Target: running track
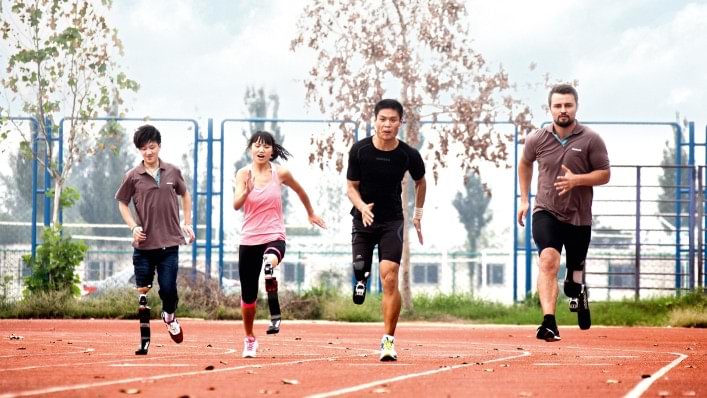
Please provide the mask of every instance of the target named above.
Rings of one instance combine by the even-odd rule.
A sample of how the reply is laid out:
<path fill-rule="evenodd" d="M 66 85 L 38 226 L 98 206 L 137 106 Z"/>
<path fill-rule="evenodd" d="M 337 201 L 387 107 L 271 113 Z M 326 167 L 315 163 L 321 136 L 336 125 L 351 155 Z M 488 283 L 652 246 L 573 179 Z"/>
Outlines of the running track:
<path fill-rule="evenodd" d="M 260 345 L 258 358 L 242 359 L 242 326 L 240 322 L 183 319 L 185 338 L 181 345 L 173 344 L 160 321 L 152 321 L 152 345 L 148 356 L 134 356 L 140 336 L 137 321 L 91 320 L 0 320 L 0 397 L 48 396 L 53 397 L 256 397 L 274 395 L 279 397 L 390 396 L 419 397 L 523 397 L 572 396 L 607 397 L 707 396 L 707 330 L 674 328 L 620 328 L 594 327 L 588 331 L 581 331 L 575 327 L 561 326 L 562 342 L 548 343 L 534 339 L 535 326 L 491 326 L 444 324 L 400 323 L 396 335 L 397 363 L 378 362 L 377 351 L 383 325 L 296 321 L 284 321 L 280 335 L 265 336 L 265 323 L 255 323 Z"/>

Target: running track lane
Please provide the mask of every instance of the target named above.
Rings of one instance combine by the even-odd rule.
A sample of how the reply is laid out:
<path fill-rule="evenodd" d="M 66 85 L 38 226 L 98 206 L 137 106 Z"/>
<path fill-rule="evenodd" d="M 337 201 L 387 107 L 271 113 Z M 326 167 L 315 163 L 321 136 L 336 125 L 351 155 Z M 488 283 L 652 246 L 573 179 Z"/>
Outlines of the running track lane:
<path fill-rule="evenodd" d="M 139 341 L 138 321 L 72 320 L 0 320 L 0 372 L 0 397 L 38 396 L 67 397 L 126 396 L 128 391 L 156 397 L 193 396 L 259 396 L 263 395 L 328 397 L 333 396 L 358 396 L 376 393 L 392 396 L 549 396 L 562 392 L 580 396 L 629 397 L 666 395 L 675 396 L 707 396 L 707 381 L 703 374 L 707 366 L 707 330 L 663 328 L 594 328 L 585 332 L 572 327 L 561 328 L 563 340 L 557 343 L 547 343 L 534 339 L 534 326 L 505 327 L 450 324 L 399 324 L 396 345 L 400 360 L 395 363 L 380 363 L 376 354 L 383 325 L 285 321 L 280 335 L 265 336 L 265 323 L 256 323 L 256 330 L 260 343 L 259 358 L 241 359 L 242 325 L 238 322 L 214 322 L 182 319 L 186 339 L 180 346 L 172 343 L 160 322 L 152 321 L 153 339 L 150 354 L 144 357 L 132 355 Z M 10 335 L 21 336 L 20 340 L 10 339 Z"/>

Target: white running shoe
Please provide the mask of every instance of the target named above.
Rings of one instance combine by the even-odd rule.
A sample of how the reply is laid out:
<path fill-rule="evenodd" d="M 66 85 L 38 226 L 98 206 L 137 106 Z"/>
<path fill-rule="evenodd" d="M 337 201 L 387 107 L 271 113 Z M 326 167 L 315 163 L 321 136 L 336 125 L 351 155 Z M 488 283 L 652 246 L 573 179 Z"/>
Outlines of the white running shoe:
<path fill-rule="evenodd" d="M 258 343 L 255 337 L 249 336 L 244 338 L 244 347 L 242 355 L 243 358 L 255 358 L 257 353 Z"/>
<path fill-rule="evenodd" d="M 178 344 L 183 341 L 183 332 L 181 327 L 179 323 L 175 317 L 171 322 L 165 322 L 168 331 L 173 341 Z M 165 317 L 165 313 L 163 311 L 162 316 L 164 322 Z"/>
<path fill-rule="evenodd" d="M 381 341 L 380 361 L 397 361 L 397 353 L 394 346 L 394 337 L 384 336 Z"/>

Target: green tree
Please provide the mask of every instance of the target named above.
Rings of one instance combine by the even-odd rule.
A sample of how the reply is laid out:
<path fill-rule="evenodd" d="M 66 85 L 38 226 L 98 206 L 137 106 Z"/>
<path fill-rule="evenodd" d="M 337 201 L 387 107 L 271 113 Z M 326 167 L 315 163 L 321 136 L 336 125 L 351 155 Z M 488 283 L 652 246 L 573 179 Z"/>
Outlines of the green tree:
<path fill-rule="evenodd" d="M 0 34 L 9 53 L 0 85 L 12 95 L 13 102 L 20 104 L 23 113 L 35 117 L 38 122 L 38 135 L 44 139 L 48 138 L 50 131 L 57 132 L 59 127 L 55 123 L 54 115 L 66 115 L 66 121 L 63 127 L 64 140 L 63 167 L 59 165 L 55 145 L 49 145 L 46 149 L 51 160 L 47 163 L 32 150 L 31 138 L 19 129 L 15 131 L 21 136 L 23 152 L 35 157 L 50 173 L 54 183 L 52 225 L 57 225 L 62 191 L 74 164 L 83 156 L 93 154 L 98 144 L 96 134 L 91 133 L 93 124 L 91 120 L 101 112 L 109 112 L 112 96 L 122 103 L 121 94 L 126 91 L 134 91 L 138 89 L 137 83 L 127 78 L 113 59 L 122 52 L 122 44 L 105 16 L 110 9 L 111 2 L 106 0 L 101 3 L 72 1 L 40 0 L 29 2 L 21 0 L 9 0 L 9 7 L 2 9 L 2 22 L 0 26 Z"/>
<path fill-rule="evenodd" d="M 73 275 L 85 252 L 85 244 L 71 240 L 68 234 L 63 234 L 59 222 L 59 209 L 71 207 L 80 198 L 77 191 L 65 186 L 74 164 L 86 156 L 92 156 L 100 146 L 101 135 L 93 133 L 93 119 L 101 113 L 110 113 L 113 99 L 122 104 L 122 93 L 138 90 L 138 85 L 121 71 L 115 60 L 122 53 L 122 44 L 106 17 L 112 4 L 110 0 L 100 2 L 48 0 L 7 0 L 9 7 L 2 7 L 0 26 L 1 44 L 8 54 L 0 84 L 11 99 L 11 104 L 19 104 L 23 114 L 34 117 L 38 123 L 37 136 L 46 143 L 59 132 L 58 115 L 65 116 L 63 127 L 64 150 L 62 154 L 57 153 L 57 145 L 48 145 L 40 151 L 46 150 L 48 162 L 32 146 L 33 138 L 20 129 L 15 129 L 21 140 L 20 147 L 23 155 L 35 158 L 50 174 L 53 180 L 53 189 L 50 195 L 53 199 L 51 226 L 43 232 L 44 243 L 38 248 L 36 257 L 24 256 L 25 262 L 31 266 L 39 284 L 29 281 L 27 286 L 38 286 L 45 289 L 65 289 L 62 283 L 55 283 L 52 270 L 58 267 L 56 275 Z M 58 156 L 63 156 L 63 164 L 59 161 Z M 111 130 L 102 129 L 101 134 Z"/>
<path fill-rule="evenodd" d="M 492 220 L 492 214 L 488 207 L 490 203 L 491 197 L 490 191 L 482 184 L 481 179 L 476 175 L 470 175 L 464 184 L 465 192 L 457 192 L 453 201 L 453 204 L 459 215 L 459 219 L 463 224 L 467 232 L 467 247 L 472 252 L 476 252 L 479 247 L 479 241 L 483 228 Z"/>
<path fill-rule="evenodd" d="M 312 0 L 305 8 L 298 24 L 298 33 L 291 43 L 291 50 L 312 51 L 313 64 L 304 82 L 307 93 L 306 100 L 334 119 L 358 123 L 341 125 L 341 138 L 347 146 L 352 143 L 355 128 L 372 119 L 373 105 L 386 94 L 386 87 L 397 87 L 397 96 L 405 109 L 405 124 L 402 139 L 415 147 L 420 141 L 420 128 L 423 118 L 436 121 L 442 118 L 452 122 L 433 124 L 432 131 L 438 135 L 437 143 L 430 142 L 426 148 L 433 154 L 432 176 L 437 179 L 439 167 L 447 166 L 450 147 L 462 148 L 457 165 L 466 173 L 473 171 L 477 173 L 481 162 L 491 162 L 497 165 L 506 164 L 513 137 L 499 132 L 490 125 L 481 127 L 478 123 L 496 121 L 502 113 L 505 118 L 526 128 L 530 122 L 530 109 L 512 96 L 512 84 L 502 67 L 491 71 L 482 55 L 472 47 L 473 40 L 466 23 L 467 12 L 464 4 L 454 0 L 375 0 Z M 336 151 L 332 137 L 323 137 L 315 143 L 316 150 L 311 159 L 321 164 L 333 162 L 339 172 L 343 169 L 343 153 Z M 412 309 L 410 278 L 408 229 L 405 227 L 401 275 L 403 308 Z M 403 203 L 407 203 L 409 178 L 405 178 L 403 190 Z"/>

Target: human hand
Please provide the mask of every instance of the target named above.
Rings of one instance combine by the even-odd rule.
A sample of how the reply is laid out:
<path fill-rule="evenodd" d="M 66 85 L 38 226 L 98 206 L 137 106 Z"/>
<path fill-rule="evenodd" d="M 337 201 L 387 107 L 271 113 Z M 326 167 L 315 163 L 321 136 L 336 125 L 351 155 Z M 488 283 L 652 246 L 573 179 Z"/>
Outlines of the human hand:
<path fill-rule="evenodd" d="M 326 229 L 326 224 L 324 220 L 316 214 L 312 214 L 308 216 L 308 217 L 310 224 L 319 226 L 321 228 Z"/>
<path fill-rule="evenodd" d="M 529 203 L 527 202 L 521 202 L 519 206 L 517 216 L 517 220 L 520 226 L 524 227 L 525 226 L 524 222 L 527 215 L 527 212 L 529 208 Z"/>
<path fill-rule="evenodd" d="M 141 226 L 135 226 L 132 230 L 132 236 L 133 240 L 135 243 L 139 243 L 146 240 L 147 236 L 145 235 Z"/>
<path fill-rule="evenodd" d="M 562 170 L 564 171 L 564 175 L 558 176 L 554 184 L 555 188 L 558 192 L 559 197 L 560 196 L 570 191 L 576 184 L 576 175 L 568 168 L 564 165 L 561 165 Z"/>
<path fill-rule="evenodd" d="M 419 242 L 422 246 L 423 242 L 423 236 L 421 230 L 421 219 L 419 218 L 413 218 L 412 222 L 416 230 Z"/>
<path fill-rule="evenodd" d="M 189 224 L 185 224 L 181 226 L 181 229 L 185 238 L 186 244 L 191 244 L 195 239 L 195 234 L 191 225 Z"/>
<path fill-rule="evenodd" d="M 374 203 L 366 204 L 364 202 L 364 206 L 358 209 L 361 212 L 363 225 L 366 227 L 371 226 L 374 220 L 374 215 L 372 211 L 372 209 L 374 205 Z"/>

